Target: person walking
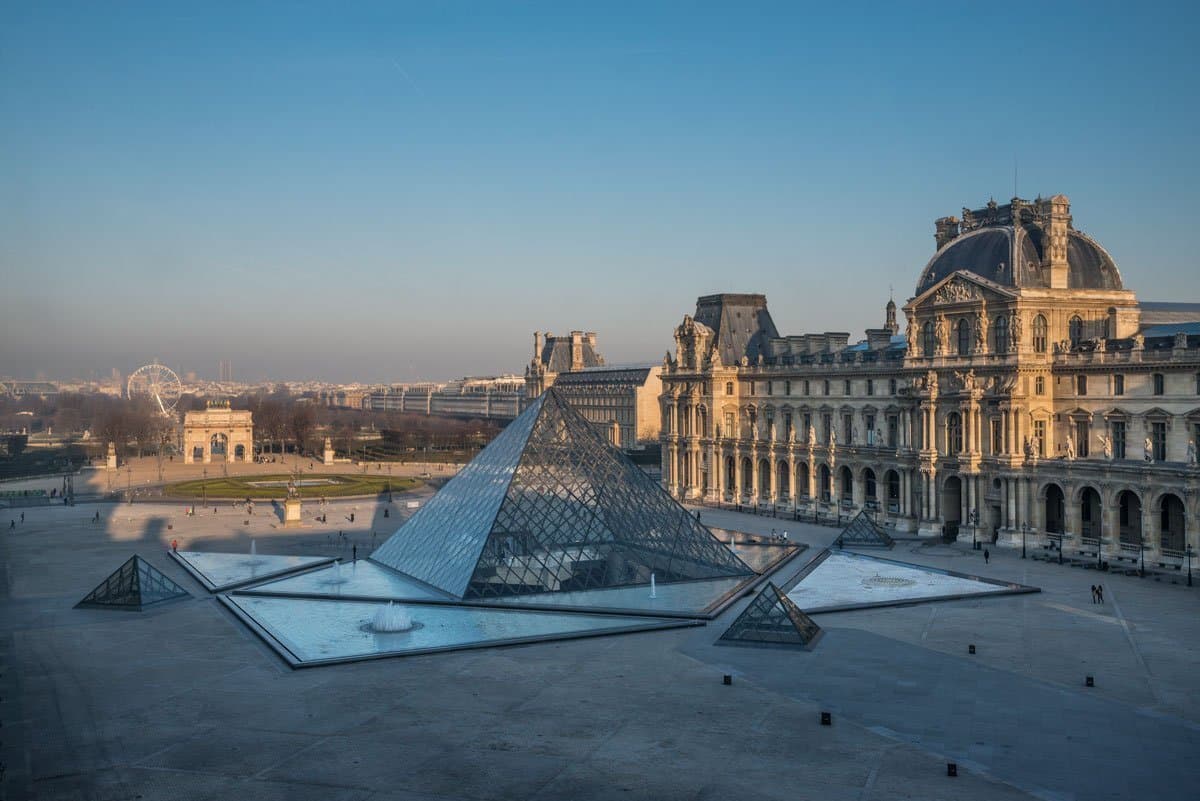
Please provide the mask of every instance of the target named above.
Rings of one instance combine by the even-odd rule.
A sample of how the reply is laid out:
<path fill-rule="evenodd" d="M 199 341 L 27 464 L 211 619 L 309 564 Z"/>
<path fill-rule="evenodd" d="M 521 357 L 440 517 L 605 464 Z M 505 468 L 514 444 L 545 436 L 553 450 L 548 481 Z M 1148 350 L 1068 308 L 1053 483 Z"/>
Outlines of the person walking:
<path fill-rule="evenodd" d="M 990 563 L 990 554 L 989 550 L 985 547 L 983 553 L 985 561 L 985 565 Z"/>
<path fill-rule="evenodd" d="M 1092 604 L 1096 604 L 1098 602 L 1097 597 L 1097 590 L 1096 585 L 1091 585 Z"/>
<path fill-rule="evenodd" d="M 1096 591 L 1099 604 L 1104 604 L 1103 591 L 1102 585 L 1098 584 L 1096 586 Z"/>
<path fill-rule="evenodd" d="M 357 546 L 355 543 L 352 547 L 352 561 L 355 562 L 357 561 Z"/>
<path fill-rule="evenodd" d="M 25 514 L 23 511 L 20 516 L 20 520 L 22 524 L 25 522 Z"/>

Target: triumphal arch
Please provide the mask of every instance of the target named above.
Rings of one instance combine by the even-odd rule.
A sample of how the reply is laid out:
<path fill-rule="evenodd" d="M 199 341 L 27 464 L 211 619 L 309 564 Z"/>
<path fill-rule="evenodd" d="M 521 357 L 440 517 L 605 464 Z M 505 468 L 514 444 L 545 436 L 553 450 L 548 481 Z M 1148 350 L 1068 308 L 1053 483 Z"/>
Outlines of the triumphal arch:
<path fill-rule="evenodd" d="M 253 429 L 252 414 L 249 410 L 232 410 L 227 402 L 209 402 L 206 409 L 199 411 L 190 411 L 185 414 L 183 438 L 184 463 L 239 462 L 252 458 Z"/>

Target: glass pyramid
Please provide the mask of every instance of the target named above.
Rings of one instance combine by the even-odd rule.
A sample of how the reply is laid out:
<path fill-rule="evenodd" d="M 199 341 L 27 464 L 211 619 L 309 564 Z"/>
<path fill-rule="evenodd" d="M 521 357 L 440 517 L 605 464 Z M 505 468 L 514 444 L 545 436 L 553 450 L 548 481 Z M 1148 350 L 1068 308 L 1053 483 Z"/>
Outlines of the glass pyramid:
<path fill-rule="evenodd" d="M 839 536 L 836 542 L 839 547 L 852 546 L 892 547 L 894 542 L 884 529 L 873 521 L 865 511 L 861 511 L 846 527 Z"/>
<path fill-rule="evenodd" d="M 373 554 L 371 559 L 459 597 L 475 599 L 552 592 L 566 592 L 650 584 L 652 573 L 658 583 L 753 575 L 753 571 L 631 461 L 599 435 L 553 387 L 544 393 L 409 521 Z"/>
<path fill-rule="evenodd" d="M 121 609 L 139 611 L 148 606 L 173 600 L 190 597 L 187 591 L 141 557 L 134 555 L 77 604 L 75 608 L 94 608 Z"/>
<path fill-rule="evenodd" d="M 718 644 L 733 645 L 771 645 L 804 648 L 811 646 L 821 634 L 819 626 L 801 610 L 772 582 L 768 582 L 764 588 L 718 640 Z"/>

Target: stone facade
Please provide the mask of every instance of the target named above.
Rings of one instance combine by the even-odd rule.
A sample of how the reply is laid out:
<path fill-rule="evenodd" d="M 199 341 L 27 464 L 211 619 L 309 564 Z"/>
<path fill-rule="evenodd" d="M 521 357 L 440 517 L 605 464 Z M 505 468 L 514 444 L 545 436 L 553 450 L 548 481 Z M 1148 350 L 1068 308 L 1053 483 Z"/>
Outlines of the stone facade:
<path fill-rule="evenodd" d="M 675 332 L 676 352 L 664 358 L 661 402 L 664 487 L 679 499 L 758 506 L 779 513 L 841 517 L 869 508 L 896 530 L 979 538 L 1017 547 L 1066 538 L 1067 548 L 1129 557 L 1145 547 L 1147 559 L 1178 565 L 1186 546 L 1200 546 L 1200 471 L 1195 446 L 1200 437 L 1200 321 L 1200 306 L 1174 303 L 1172 322 L 1147 325 L 1136 296 L 1124 288 L 1115 264 L 1096 242 L 1073 228 L 1068 199 L 1063 196 L 995 205 L 935 221 L 937 252 L 920 276 L 916 293 L 904 306 L 908 331 L 900 336 L 893 302 L 887 305 L 884 325 L 853 346 L 842 332 L 779 337 L 761 295 L 704 296 Z"/>
<path fill-rule="evenodd" d="M 647 367 L 603 368 L 564 373 L 557 376 L 554 385 L 573 408 L 598 430 L 612 444 L 623 449 L 633 449 L 658 442 L 660 428 L 659 396 L 662 390 L 660 375 L 661 366 L 656 365 Z"/>
<path fill-rule="evenodd" d="M 183 455 L 185 463 L 238 462 L 253 459 L 253 434 L 252 413 L 248 410 L 231 410 L 227 404 L 210 403 L 204 411 L 190 411 L 185 414 L 183 436 Z"/>

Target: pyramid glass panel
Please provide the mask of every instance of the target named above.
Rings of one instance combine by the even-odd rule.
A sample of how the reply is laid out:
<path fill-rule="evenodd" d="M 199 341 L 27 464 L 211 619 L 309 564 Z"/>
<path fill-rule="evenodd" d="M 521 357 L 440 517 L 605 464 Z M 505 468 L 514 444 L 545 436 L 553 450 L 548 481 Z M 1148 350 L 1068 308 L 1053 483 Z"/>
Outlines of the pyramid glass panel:
<path fill-rule="evenodd" d="M 172 600 L 190 597 L 186 590 L 136 554 L 126 562 L 77 604 L 75 608 L 113 608 L 139 611 L 147 606 Z"/>
<path fill-rule="evenodd" d="M 540 398 L 515 420 L 432 498 L 400 529 L 371 555 L 372 560 L 402 572 L 461 598 L 519 461 L 522 450 L 544 400 Z"/>
<path fill-rule="evenodd" d="M 805 648 L 813 644 L 821 632 L 819 626 L 800 609 L 772 583 L 768 582 L 765 587 L 719 639 L 718 644 L 776 645 Z"/>
<path fill-rule="evenodd" d="M 884 529 L 876 523 L 863 510 L 845 528 L 837 540 L 838 546 L 847 546 L 892 547 L 894 542 Z"/>
<path fill-rule="evenodd" d="M 549 592 L 568 592 L 649 584 L 652 573 L 658 583 L 754 575 L 750 569 L 636 465 L 606 442 L 552 387 L 535 402 L 425 507 L 380 548 L 371 558 L 462 598 L 489 598 Z"/>

